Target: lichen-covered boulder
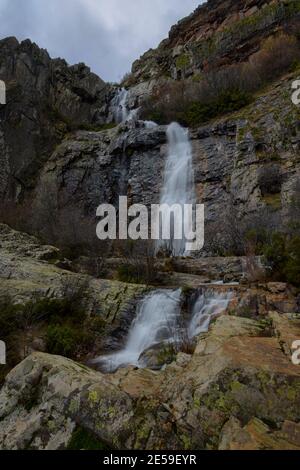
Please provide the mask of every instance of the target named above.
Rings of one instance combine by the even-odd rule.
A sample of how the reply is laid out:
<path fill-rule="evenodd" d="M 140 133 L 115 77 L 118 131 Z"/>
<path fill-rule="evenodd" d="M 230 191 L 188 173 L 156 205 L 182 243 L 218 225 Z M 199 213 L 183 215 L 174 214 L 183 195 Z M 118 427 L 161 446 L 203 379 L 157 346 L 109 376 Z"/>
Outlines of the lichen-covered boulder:
<path fill-rule="evenodd" d="M 107 448 L 122 449 L 290 449 L 299 448 L 300 396 L 300 370 L 283 351 L 276 336 L 271 337 L 260 322 L 237 317 L 220 317 L 212 326 L 208 334 L 200 337 L 196 352 L 189 360 L 182 356 L 159 372 L 130 368 L 122 369 L 111 375 L 104 375 L 61 357 L 38 353 L 29 357 L 10 373 L 0 393 L 0 449 L 14 448 L 63 449 L 75 443 L 78 432 L 91 436 L 91 446 L 96 443 Z"/>

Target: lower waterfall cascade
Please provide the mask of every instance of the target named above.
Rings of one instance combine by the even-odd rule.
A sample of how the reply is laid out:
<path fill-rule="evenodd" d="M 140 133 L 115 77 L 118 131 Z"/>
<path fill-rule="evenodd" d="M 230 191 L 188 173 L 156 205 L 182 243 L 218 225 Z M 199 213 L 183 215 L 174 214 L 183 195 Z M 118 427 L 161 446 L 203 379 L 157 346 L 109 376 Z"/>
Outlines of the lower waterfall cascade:
<path fill-rule="evenodd" d="M 191 318 L 188 327 L 188 337 L 191 339 L 199 335 L 208 331 L 210 324 L 211 320 L 218 315 L 225 311 L 228 307 L 229 303 L 232 298 L 232 292 L 222 293 L 217 293 L 210 290 L 199 296 L 193 306 Z"/>
<path fill-rule="evenodd" d="M 130 329 L 125 347 L 119 352 L 98 358 L 94 361 L 105 369 L 103 370 L 111 371 L 115 370 L 121 366 L 131 365 L 140 366 L 139 359 L 143 352 L 156 345 L 162 342 L 170 343 L 173 339 L 171 333 L 177 325 L 180 312 L 180 306 L 181 290 L 172 291 L 168 290 L 157 290 L 144 298 L 140 303 L 137 310 L 137 314 Z"/>
<path fill-rule="evenodd" d="M 146 362 L 142 358 L 143 353 L 158 346 L 169 345 L 178 343 L 182 334 L 182 323 L 181 306 L 182 292 L 180 288 L 179 290 L 156 290 L 147 295 L 139 304 L 137 308 L 137 314 L 131 325 L 124 348 L 119 351 L 107 355 L 101 356 L 92 361 L 98 368 L 104 372 L 109 373 L 115 372 L 117 369 L 131 365 L 141 368 L 147 367 Z M 207 332 L 212 319 L 226 310 L 232 297 L 232 293 L 217 293 L 210 289 L 206 292 L 200 293 L 196 299 L 187 323 L 185 326 L 186 334 L 190 341 L 202 333 Z"/>

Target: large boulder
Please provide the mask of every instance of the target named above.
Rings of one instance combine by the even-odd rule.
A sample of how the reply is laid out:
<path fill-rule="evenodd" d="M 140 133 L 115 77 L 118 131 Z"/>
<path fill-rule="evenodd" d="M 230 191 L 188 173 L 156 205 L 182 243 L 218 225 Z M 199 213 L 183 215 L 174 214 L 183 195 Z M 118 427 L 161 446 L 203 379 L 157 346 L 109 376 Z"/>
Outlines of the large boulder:
<path fill-rule="evenodd" d="M 116 449 L 228 449 L 299 449 L 300 395 L 300 369 L 292 364 L 289 356 L 285 355 L 276 337 L 264 336 L 264 327 L 259 322 L 233 317 L 225 320 L 223 316 L 212 325 L 209 333 L 199 339 L 198 348 L 190 360 L 180 358 L 159 372 L 131 368 L 123 369 L 112 375 L 104 375 L 60 357 L 37 353 L 28 358 L 9 374 L 0 393 L 0 449 L 64 449 L 74 441 L 72 437 L 79 429 L 101 445 Z"/>

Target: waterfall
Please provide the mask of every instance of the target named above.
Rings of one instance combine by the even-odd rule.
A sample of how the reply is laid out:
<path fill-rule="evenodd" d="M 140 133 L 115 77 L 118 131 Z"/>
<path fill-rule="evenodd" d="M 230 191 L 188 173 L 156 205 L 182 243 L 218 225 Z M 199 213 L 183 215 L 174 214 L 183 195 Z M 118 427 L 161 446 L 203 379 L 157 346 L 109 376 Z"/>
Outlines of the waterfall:
<path fill-rule="evenodd" d="M 100 357 L 93 362 L 99 365 L 101 369 L 107 372 L 112 372 L 121 367 L 129 365 L 140 366 L 144 366 L 139 361 L 141 354 L 157 344 L 166 343 L 172 343 L 176 337 L 176 332 L 180 314 L 180 308 L 181 290 L 174 291 L 170 290 L 157 290 L 144 298 L 139 305 L 137 315 L 130 329 L 126 344 L 124 349 L 116 353 Z"/>
<path fill-rule="evenodd" d="M 92 362 L 97 365 L 104 372 L 115 372 L 118 368 L 130 365 L 141 367 L 139 368 L 148 366 L 141 358 L 144 353 L 153 348 L 169 344 L 175 344 L 175 350 L 180 350 L 180 346 L 187 341 L 192 342 L 195 337 L 204 332 L 208 331 L 209 326 L 212 319 L 226 310 L 232 297 L 232 293 L 217 293 L 211 290 L 199 294 L 194 304 L 189 320 L 184 319 L 183 315 L 181 315 L 181 289 L 177 290 L 157 290 L 147 295 L 139 304 L 136 317 L 133 322 L 129 331 L 125 346 L 122 350 L 111 354 L 99 357 Z"/>
<path fill-rule="evenodd" d="M 112 108 L 115 121 L 117 123 L 125 122 L 128 119 L 129 115 L 129 110 L 127 106 L 128 92 L 125 88 L 121 88 L 113 99 L 112 102 Z"/>
<path fill-rule="evenodd" d="M 133 109 L 129 109 L 128 102 L 128 96 L 129 92 L 124 88 L 120 88 L 119 90 L 111 102 L 111 109 L 114 119 L 117 124 L 124 122 L 137 120 L 139 108 Z"/>
<path fill-rule="evenodd" d="M 124 88 L 120 88 L 115 95 L 110 104 L 110 116 L 113 115 L 114 121 L 118 124 L 130 121 L 134 121 L 135 122 L 139 120 L 139 113 L 140 107 L 134 109 L 130 109 L 128 103 L 129 92 Z M 142 123 L 146 129 L 153 129 L 158 126 L 154 121 L 143 120 L 139 122 Z"/>
<path fill-rule="evenodd" d="M 146 129 L 153 129 L 159 126 L 158 125 L 158 124 L 153 121 L 149 121 L 146 120 L 142 121 L 143 122 Z"/>
<path fill-rule="evenodd" d="M 199 295 L 195 303 L 193 308 L 190 322 L 188 326 L 188 337 L 191 339 L 203 333 L 208 331 L 211 320 L 218 315 L 225 311 L 228 307 L 229 303 L 232 298 L 232 292 L 223 293 L 217 293 L 211 290 L 203 293 Z"/>
<path fill-rule="evenodd" d="M 185 204 L 193 204 L 195 201 L 195 195 L 194 178 L 192 160 L 192 149 L 189 137 L 188 130 L 183 128 L 177 123 L 173 123 L 168 126 L 167 130 L 168 148 L 167 159 L 165 167 L 164 181 L 161 195 L 160 204 L 167 204 L 171 206 L 174 204 L 178 204 L 183 208 Z M 182 256 L 186 254 L 185 246 L 187 241 L 184 235 L 184 224 L 182 224 L 182 238 L 178 241 L 174 236 L 174 226 L 171 235 L 171 240 L 164 240 L 160 239 L 157 244 L 157 252 L 161 249 L 166 250 L 174 256 Z M 189 226 L 189 231 L 192 231 L 193 226 Z"/>

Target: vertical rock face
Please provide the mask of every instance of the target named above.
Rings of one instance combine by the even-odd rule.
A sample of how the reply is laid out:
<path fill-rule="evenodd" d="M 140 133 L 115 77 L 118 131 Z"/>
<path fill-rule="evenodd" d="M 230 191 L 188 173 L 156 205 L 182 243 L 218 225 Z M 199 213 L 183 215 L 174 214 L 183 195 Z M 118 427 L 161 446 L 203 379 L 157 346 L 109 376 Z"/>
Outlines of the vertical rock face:
<path fill-rule="evenodd" d="M 298 108 L 292 104 L 290 97 L 292 80 L 297 76 L 291 75 L 274 86 L 245 110 L 218 122 L 190 131 L 193 153 L 197 202 L 205 204 L 206 218 L 206 245 L 209 250 L 216 244 L 221 251 L 234 238 L 241 219 L 250 228 L 262 226 L 278 229 L 285 226 L 298 212 L 300 170 L 299 161 L 300 138 L 298 120 Z M 131 203 L 142 203 L 148 205 L 158 203 L 163 180 L 163 174 L 167 153 L 166 128 L 162 126 L 146 130 L 141 124 L 134 127 L 122 125 L 112 130 L 100 132 L 78 132 L 59 146 L 46 164 L 38 182 L 36 194 L 40 198 L 47 187 L 53 192 L 54 199 L 59 201 L 59 211 L 66 208 L 89 217 L 95 229 L 96 208 L 103 203 L 117 204 L 119 195 L 127 195 Z M 218 232 L 221 239 L 215 240 Z"/>
<path fill-rule="evenodd" d="M 8 189 L 8 182 L 10 171 L 10 165 L 8 151 L 5 140 L 3 131 L 2 131 L 0 126 L 0 159 L 1 163 L 0 170 L 0 199 L 4 199 Z"/>
<path fill-rule="evenodd" d="M 299 28 L 299 20 L 300 6 L 297 0 L 286 1 L 282 0 L 210 0 L 206 3 L 198 7 L 195 12 L 172 27 L 168 38 L 161 43 L 157 49 L 151 49 L 133 64 L 130 83 L 134 84 L 143 82 L 163 76 L 178 79 L 194 76 L 199 77 L 202 72 L 243 61 L 247 59 L 258 50 L 262 41 L 277 31 L 284 30 L 289 32 L 294 28 Z"/>
<path fill-rule="evenodd" d="M 8 38 L 0 41 L 0 79 L 5 82 L 7 91 L 7 106 L 1 106 L 0 119 L 1 178 L 9 179 L 12 196 L 16 196 L 19 190 L 32 187 L 38 172 L 55 147 L 63 138 L 66 132 L 75 127 L 93 125 L 98 125 L 104 122 L 101 114 L 107 88 L 106 84 L 83 64 L 69 67 L 65 61 L 60 59 L 52 60 L 47 52 L 28 40 L 19 43 L 15 38 Z M 7 192 L 1 184 L 1 193 Z"/>
<path fill-rule="evenodd" d="M 94 218 L 98 204 L 108 203 L 118 205 L 120 196 L 128 196 L 131 203 L 143 203 L 147 205 L 159 202 L 160 187 L 164 164 L 166 141 L 165 129 L 163 126 L 155 129 L 136 128 L 130 130 L 122 126 L 115 129 L 101 132 L 93 132 L 79 131 L 70 139 L 62 143 L 53 154 L 44 168 L 37 186 L 37 195 L 42 193 L 43 188 L 47 187 L 52 188 L 55 198 L 60 195 L 60 206 L 72 207 Z"/>

